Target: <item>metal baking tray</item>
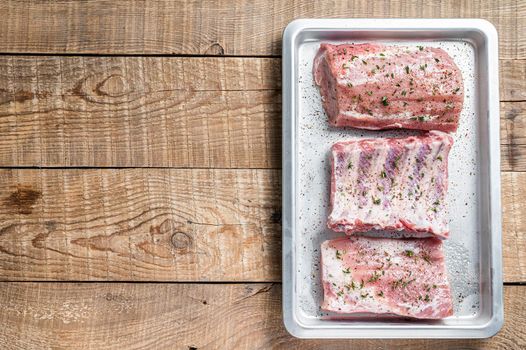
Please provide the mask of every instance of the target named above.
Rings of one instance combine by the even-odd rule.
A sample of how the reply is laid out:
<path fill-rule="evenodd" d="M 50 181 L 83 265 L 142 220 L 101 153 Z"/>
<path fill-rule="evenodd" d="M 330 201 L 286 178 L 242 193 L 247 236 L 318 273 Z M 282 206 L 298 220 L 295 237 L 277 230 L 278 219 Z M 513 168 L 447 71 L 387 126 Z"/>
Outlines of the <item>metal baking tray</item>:
<path fill-rule="evenodd" d="M 286 328 L 294 336 L 304 338 L 483 338 L 493 336 L 503 325 L 500 190 L 498 59 L 497 33 L 493 25 L 486 21 L 477 19 L 302 19 L 291 22 L 286 28 L 283 35 L 283 252 L 283 315 Z M 439 321 L 425 320 L 406 320 L 382 318 L 337 320 L 331 319 L 319 307 L 323 294 L 320 278 L 320 245 L 324 240 L 340 236 L 326 228 L 329 194 L 329 173 L 328 150 L 334 142 L 351 138 L 403 136 L 420 133 L 416 131 L 372 131 L 329 128 L 318 90 L 313 84 L 312 71 L 313 59 L 321 42 L 344 43 L 379 42 L 396 45 L 419 45 L 441 47 L 451 55 L 461 70 L 465 85 L 465 102 L 458 131 L 453 134 L 455 142 L 450 154 L 449 167 L 449 191 L 448 195 L 451 236 L 444 244 L 448 272 L 454 298 L 454 316 Z"/>

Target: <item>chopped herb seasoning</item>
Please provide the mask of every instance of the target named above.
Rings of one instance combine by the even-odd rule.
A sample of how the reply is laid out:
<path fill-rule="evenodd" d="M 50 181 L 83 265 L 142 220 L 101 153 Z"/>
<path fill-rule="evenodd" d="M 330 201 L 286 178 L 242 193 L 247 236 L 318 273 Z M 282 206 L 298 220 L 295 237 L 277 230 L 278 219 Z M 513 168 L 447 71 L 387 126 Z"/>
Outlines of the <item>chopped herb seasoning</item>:
<path fill-rule="evenodd" d="M 372 96 L 373 92 L 374 91 L 366 91 L 365 93 L 370 96 Z"/>
<path fill-rule="evenodd" d="M 384 57 L 386 56 L 382 53 L 380 53 L 378 54 L 382 57 Z"/>
<path fill-rule="evenodd" d="M 425 71 L 426 67 L 427 69 L 427 64 L 423 65 L 420 65 L 419 69 L 423 71 Z"/>
<path fill-rule="evenodd" d="M 394 73 L 389 74 L 392 76 L 390 77 L 394 79 Z"/>
<path fill-rule="evenodd" d="M 369 295 L 368 293 L 362 294 L 361 292 L 360 296 L 363 300 L 364 299 Z"/>
<path fill-rule="evenodd" d="M 408 105 L 408 103 L 404 101 L 403 104 L 404 107 Z"/>
<path fill-rule="evenodd" d="M 343 290 L 341 290 L 336 293 L 338 297 L 342 297 L 344 293 Z"/>
<path fill-rule="evenodd" d="M 374 272 L 370 278 L 369 278 L 368 282 L 374 283 L 374 282 L 378 281 L 381 276 L 377 271 L 374 271 Z"/>
<path fill-rule="evenodd" d="M 384 297 L 384 293 L 385 292 L 381 291 L 377 294 L 379 297 Z"/>
<path fill-rule="evenodd" d="M 348 84 L 347 82 L 347 86 L 351 88 L 353 87 L 353 85 L 350 81 Z"/>
<path fill-rule="evenodd" d="M 341 271 L 345 274 L 350 274 L 351 272 L 350 267 L 346 268 L 348 269 L 344 269 Z"/>
<path fill-rule="evenodd" d="M 382 179 L 383 178 L 386 178 L 387 176 L 386 172 L 384 171 L 382 171 L 380 175 Z"/>
<path fill-rule="evenodd" d="M 375 65 L 376 69 L 380 70 L 380 66 L 379 65 Z"/>
<path fill-rule="evenodd" d="M 405 66 L 405 70 L 408 75 L 410 71 L 410 68 L 407 66 Z"/>
<path fill-rule="evenodd" d="M 406 256 L 411 257 L 415 256 L 414 255 L 414 252 L 411 250 L 407 250 L 404 252 Z"/>
<path fill-rule="evenodd" d="M 363 60 L 362 59 L 362 63 L 365 65 L 367 65 L 367 61 Z"/>
<path fill-rule="evenodd" d="M 436 157 L 437 160 L 442 161 L 443 160 L 442 155 L 441 157 L 440 155 Z"/>
<path fill-rule="evenodd" d="M 354 56 L 354 54 L 351 58 L 351 61 L 353 61 L 358 58 L 358 56 Z"/>
<path fill-rule="evenodd" d="M 341 252 L 338 250 L 336 250 L 336 258 L 341 260 L 342 258 Z"/>
<path fill-rule="evenodd" d="M 402 96 L 406 96 L 407 92 L 404 90 L 402 90 L 401 94 Z"/>
<path fill-rule="evenodd" d="M 425 302 L 429 302 L 430 300 L 430 298 L 428 294 L 427 293 L 424 299 Z"/>
<path fill-rule="evenodd" d="M 424 47 L 422 46 L 417 46 L 420 51 L 423 51 Z"/>
<path fill-rule="evenodd" d="M 424 116 L 418 116 L 418 121 L 424 122 L 426 119 L 426 117 Z"/>
<path fill-rule="evenodd" d="M 355 290 L 356 286 L 354 282 L 355 281 L 351 281 L 351 282 L 350 286 L 352 290 Z"/>
<path fill-rule="evenodd" d="M 437 213 L 437 208 L 433 207 L 430 209 L 430 210 L 436 213 Z"/>
<path fill-rule="evenodd" d="M 433 205 L 438 206 L 440 204 L 439 200 L 436 200 L 433 204 Z"/>
<path fill-rule="evenodd" d="M 459 86 L 458 88 L 456 88 L 453 92 L 453 94 L 455 94 L 459 92 L 460 88 Z"/>
<path fill-rule="evenodd" d="M 362 289 L 365 285 L 365 284 L 363 280 L 361 280 L 360 285 L 360 289 Z"/>
<path fill-rule="evenodd" d="M 353 165 L 352 161 L 349 161 L 347 168 L 350 169 L 354 168 L 353 167 Z"/>
<path fill-rule="evenodd" d="M 400 84 L 398 83 L 394 85 L 397 87 L 400 87 Z"/>
<path fill-rule="evenodd" d="M 381 204 L 381 199 L 379 198 L 372 197 L 373 204 L 377 205 Z"/>
<path fill-rule="evenodd" d="M 386 96 L 383 96 L 381 100 L 381 101 L 384 106 L 388 106 L 389 104 L 388 100 Z"/>
<path fill-rule="evenodd" d="M 436 63 L 440 62 L 441 61 L 437 58 L 435 58 Z"/>

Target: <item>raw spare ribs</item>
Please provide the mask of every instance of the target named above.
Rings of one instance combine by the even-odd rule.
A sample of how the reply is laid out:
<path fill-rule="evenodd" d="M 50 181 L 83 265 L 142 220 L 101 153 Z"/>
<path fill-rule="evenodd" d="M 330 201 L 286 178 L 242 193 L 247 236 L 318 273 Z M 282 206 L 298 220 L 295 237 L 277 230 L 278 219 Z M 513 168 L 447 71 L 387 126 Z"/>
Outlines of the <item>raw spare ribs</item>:
<path fill-rule="evenodd" d="M 394 239 L 359 237 L 346 237 L 323 242 L 322 247 L 322 277 L 324 292 L 323 310 L 341 313 L 359 313 L 392 314 L 417 318 L 438 319 L 452 315 L 452 298 L 445 268 L 441 241 L 435 238 L 419 239 Z"/>
<path fill-rule="evenodd" d="M 331 178 L 330 213 L 328 219 L 328 227 L 335 231 L 350 234 L 372 230 L 405 230 L 414 236 L 433 235 L 446 239 L 449 234 L 446 199 L 448 180 L 448 154 L 453 142 L 452 136 L 439 131 L 431 131 L 427 135 L 404 138 L 384 138 L 339 142 L 333 145 L 331 152 L 332 173 Z"/>
<path fill-rule="evenodd" d="M 406 128 L 411 129 L 453 131 L 457 129 L 460 114 L 463 104 L 463 82 L 460 70 L 449 55 L 442 49 L 427 47 L 415 47 L 387 46 L 375 44 L 340 45 L 322 44 L 314 62 L 314 72 L 315 82 L 320 88 L 324 108 L 329 117 L 330 125 L 341 127 L 349 126 L 357 128 L 370 129 Z"/>

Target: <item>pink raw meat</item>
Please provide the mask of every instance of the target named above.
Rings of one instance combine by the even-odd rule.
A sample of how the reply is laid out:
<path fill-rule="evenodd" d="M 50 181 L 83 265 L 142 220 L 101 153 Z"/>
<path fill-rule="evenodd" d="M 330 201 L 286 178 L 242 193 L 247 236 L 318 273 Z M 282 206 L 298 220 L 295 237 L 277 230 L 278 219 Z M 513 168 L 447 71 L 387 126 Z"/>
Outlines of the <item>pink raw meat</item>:
<path fill-rule="evenodd" d="M 448 155 L 454 140 L 448 134 L 438 131 L 431 131 L 427 135 L 404 138 L 383 138 L 338 142 L 332 146 L 331 155 L 332 171 L 331 180 L 330 213 L 328 219 L 328 227 L 335 231 L 350 234 L 372 230 L 404 230 L 413 236 L 432 235 L 447 239 L 449 232 L 446 197 L 448 184 Z"/>
<path fill-rule="evenodd" d="M 376 130 L 377 129 L 400 128 L 430 130 L 453 131 L 457 129 L 461 110 L 463 105 L 463 81 L 461 73 L 451 57 L 442 49 L 427 47 L 388 46 L 377 44 L 338 45 L 322 44 L 314 62 L 314 71 L 315 83 L 319 85 L 324 107 L 329 117 L 330 124 L 339 127 L 351 127 Z"/>
<path fill-rule="evenodd" d="M 451 293 L 445 268 L 441 241 L 435 238 L 417 239 L 394 239 L 358 237 L 341 238 L 324 242 L 321 247 L 322 261 L 322 278 L 324 293 L 323 310 L 339 313 L 358 313 L 391 314 L 416 318 L 435 319 L 444 318 L 453 315 Z"/>

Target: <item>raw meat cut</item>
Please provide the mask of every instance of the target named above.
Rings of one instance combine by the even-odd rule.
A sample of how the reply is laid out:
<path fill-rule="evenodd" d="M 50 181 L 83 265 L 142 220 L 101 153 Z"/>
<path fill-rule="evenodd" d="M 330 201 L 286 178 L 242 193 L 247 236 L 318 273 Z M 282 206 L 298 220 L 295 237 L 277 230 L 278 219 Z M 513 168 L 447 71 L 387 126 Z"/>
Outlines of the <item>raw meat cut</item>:
<path fill-rule="evenodd" d="M 457 129 L 464 98 L 463 91 L 463 81 L 461 73 L 451 57 L 443 49 L 420 46 L 416 47 L 390 46 L 369 43 L 352 45 L 347 44 L 341 45 L 321 44 L 313 66 L 315 82 L 320 88 L 323 104 L 331 125 L 339 127 L 347 126 L 366 129 L 377 129 L 400 128 L 430 130 L 453 131 Z"/>
<path fill-rule="evenodd" d="M 453 314 L 451 293 L 445 267 L 441 241 L 435 238 L 417 239 L 389 239 L 353 236 L 323 242 L 321 247 L 322 265 L 322 279 L 324 291 L 324 300 L 321 309 L 338 313 L 359 313 L 392 314 L 417 318 L 436 319 L 444 318 Z"/>
<path fill-rule="evenodd" d="M 441 238 L 448 238 L 449 232 L 446 197 L 448 185 L 448 156 L 453 140 L 451 136 L 439 131 L 432 131 L 425 135 L 402 138 L 381 138 L 339 142 L 333 145 L 331 151 L 331 190 L 330 201 L 331 207 L 328 219 L 328 227 L 335 231 L 350 234 L 372 230 L 390 230 L 405 231 L 413 236 L 423 236 L 431 234 Z"/>

